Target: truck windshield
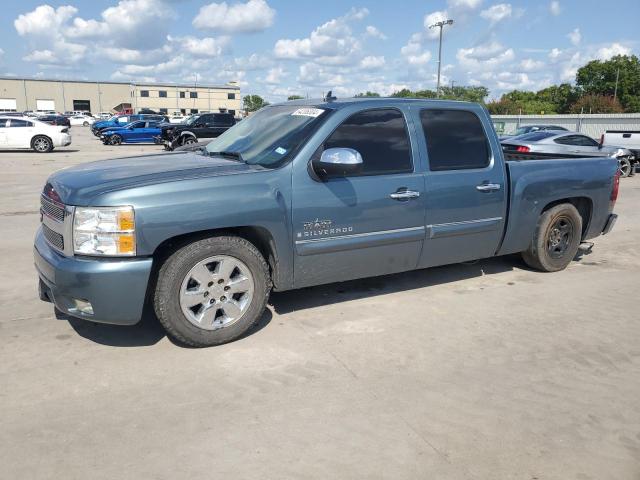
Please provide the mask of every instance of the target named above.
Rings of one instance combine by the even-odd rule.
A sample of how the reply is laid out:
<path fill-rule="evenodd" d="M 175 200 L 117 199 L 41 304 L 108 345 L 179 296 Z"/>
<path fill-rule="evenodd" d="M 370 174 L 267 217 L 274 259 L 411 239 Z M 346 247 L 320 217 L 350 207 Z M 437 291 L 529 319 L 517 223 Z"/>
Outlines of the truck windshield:
<path fill-rule="evenodd" d="M 275 168 L 285 163 L 302 143 L 303 144 L 328 115 L 328 110 L 312 107 L 277 105 L 264 108 L 240 122 L 207 145 L 206 150 L 211 156 L 222 153 L 226 155 L 233 154 L 246 163 L 259 165 L 269 168 Z"/>

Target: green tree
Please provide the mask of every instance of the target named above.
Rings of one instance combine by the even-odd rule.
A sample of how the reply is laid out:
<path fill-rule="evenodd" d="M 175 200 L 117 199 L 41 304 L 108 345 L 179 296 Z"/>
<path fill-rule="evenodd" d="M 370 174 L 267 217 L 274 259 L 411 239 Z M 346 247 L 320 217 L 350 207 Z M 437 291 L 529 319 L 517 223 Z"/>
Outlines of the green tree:
<path fill-rule="evenodd" d="M 538 91 L 536 95 L 537 100 L 551 103 L 555 105 L 554 111 L 558 113 L 568 113 L 571 105 L 575 102 L 579 95 L 575 87 L 567 83 L 564 83 L 559 85 L 554 85 Z"/>
<path fill-rule="evenodd" d="M 381 97 L 379 96 L 381 95 L 376 92 L 367 91 L 363 93 L 362 92 L 355 95 L 355 98 L 370 97 Z"/>
<path fill-rule="evenodd" d="M 486 104 L 486 106 L 490 114 L 497 115 L 513 115 L 519 113 L 519 108 L 517 104 L 511 100 L 503 98 L 499 100 L 493 100 Z"/>
<path fill-rule="evenodd" d="M 391 97 L 408 98 L 415 98 L 415 93 L 410 90 L 405 88 L 400 90 L 393 93 L 392 93 Z"/>
<path fill-rule="evenodd" d="M 570 113 L 583 113 L 587 114 L 596 113 L 620 113 L 624 112 L 624 109 L 619 101 L 611 96 L 593 95 L 585 95 L 577 100 L 570 108 Z"/>
<path fill-rule="evenodd" d="M 580 92 L 585 95 L 591 95 L 612 97 L 616 89 L 616 76 L 618 78 L 616 95 L 622 105 L 627 112 L 640 111 L 640 61 L 636 55 L 618 55 L 606 61 L 597 60 L 591 61 L 577 71 L 576 78 L 576 84 Z"/>
<path fill-rule="evenodd" d="M 243 99 L 243 103 L 244 109 L 248 112 L 254 112 L 267 105 L 270 105 L 263 98 L 258 95 L 246 95 Z"/>
<path fill-rule="evenodd" d="M 443 86 L 440 90 L 441 98 L 455 100 L 466 101 L 480 103 L 484 103 L 485 99 L 489 94 L 489 90 L 485 87 L 481 86 L 454 86 L 456 87 Z"/>
<path fill-rule="evenodd" d="M 295 100 L 302 99 L 305 97 L 298 95 L 292 95 L 288 96 L 287 100 L 290 101 Z"/>

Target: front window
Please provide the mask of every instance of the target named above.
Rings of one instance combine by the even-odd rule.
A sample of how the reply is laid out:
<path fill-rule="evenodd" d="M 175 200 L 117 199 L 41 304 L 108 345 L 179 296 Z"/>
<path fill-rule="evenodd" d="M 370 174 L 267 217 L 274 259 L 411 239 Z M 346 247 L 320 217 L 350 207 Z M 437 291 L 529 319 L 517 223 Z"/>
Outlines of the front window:
<path fill-rule="evenodd" d="M 211 154 L 222 153 L 236 156 L 241 160 L 249 164 L 255 164 L 271 168 L 279 166 L 286 162 L 291 156 L 310 136 L 329 114 L 327 110 L 316 108 L 303 108 L 292 106 L 271 106 L 262 109 L 245 120 L 237 124 L 207 145 L 207 151 Z"/>

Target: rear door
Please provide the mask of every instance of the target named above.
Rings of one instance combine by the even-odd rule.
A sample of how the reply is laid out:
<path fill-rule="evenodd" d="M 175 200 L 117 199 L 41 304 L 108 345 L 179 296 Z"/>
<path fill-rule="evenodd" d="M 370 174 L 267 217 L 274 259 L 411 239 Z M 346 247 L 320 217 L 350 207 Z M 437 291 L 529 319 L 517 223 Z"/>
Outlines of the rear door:
<path fill-rule="evenodd" d="M 4 148 L 7 146 L 8 138 L 8 126 L 9 120 L 5 118 L 0 118 L 0 148 Z"/>
<path fill-rule="evenodd" d="M 34 127 L 32 122 L 20 119 L 10 119 L 7 130 L 7 146 L 11 148 L 30 148 L 31 139 L 34 134 Z"/>
<path fill-rule="evenodd" d="M 418 110 L 416 122 L 420 135 L 422 151 L 427 160 L 426 187 L 426 237 L 419 264 L 420 268 L 494 256 L 498 247 L 504 230 L 507 202 L 505 166 L 493 131 L 488 131 L 486 125 L 490 125 L 484 111 L 460 108 L 428 108 Z M 483 123 L 481 116 L 488 121 Z"/>

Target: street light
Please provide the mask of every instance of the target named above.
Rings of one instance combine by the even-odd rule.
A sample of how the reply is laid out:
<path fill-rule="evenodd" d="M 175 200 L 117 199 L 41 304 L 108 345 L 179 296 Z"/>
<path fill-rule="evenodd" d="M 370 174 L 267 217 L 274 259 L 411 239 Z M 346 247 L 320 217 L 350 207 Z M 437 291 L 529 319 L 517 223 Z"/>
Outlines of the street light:
<path fill-rule="evenodd" d="M 438 63 L 437 84 L 437 88 L 436 92 L 438 98 L 439 96 L 440 83 L 441 71 L 441 66 L 442 44 L 442 37 L 443 27 L 446 25 L 451 25 L 455 22 L 451 19 L 446 19 L 448 20 L 443 20 L 435 23 L 435 24 L 429 26 L 429 29 L 439 27 L 439 44 Z"/>

